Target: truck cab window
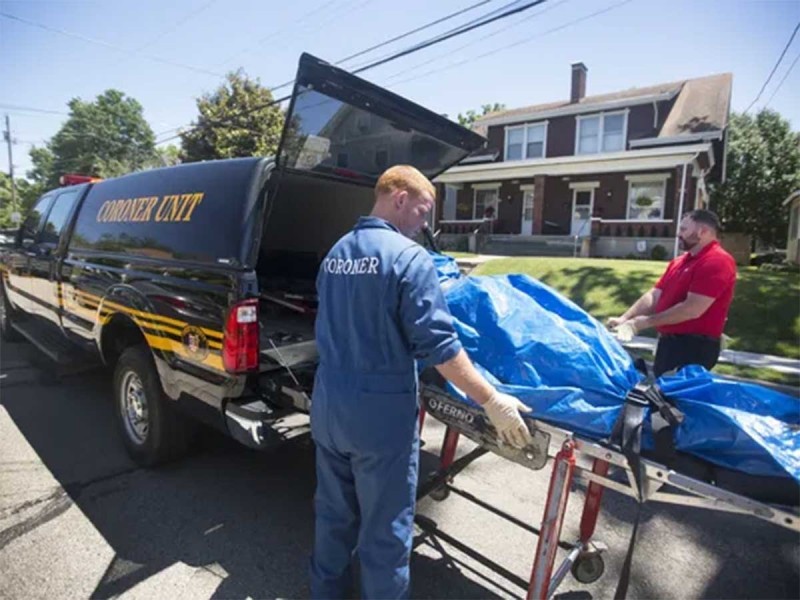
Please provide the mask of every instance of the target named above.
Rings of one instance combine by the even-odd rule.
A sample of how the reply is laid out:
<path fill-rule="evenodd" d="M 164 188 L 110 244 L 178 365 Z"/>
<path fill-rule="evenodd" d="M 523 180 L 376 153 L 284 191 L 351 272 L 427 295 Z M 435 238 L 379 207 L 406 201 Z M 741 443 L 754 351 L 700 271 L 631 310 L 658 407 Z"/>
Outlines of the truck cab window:
<path fill-rule="evenodd" d="M 66 222 L 79 195 L 79 190 L 72 190 L 61 193 L 55 200 L 49 214 L 43 231 L 42 231 L 40 242 L 50 244 L 57 245 L 62 231 Z"/>
<path fill-rule="evenodd" d="M 37 235 L 43 224 L 45 216 L 47 214 L 55 194 L 48 194 L 39 199 L 25 220 L 21 229 L 21 235 L 20 239 L 23 245 L 35 243 Z"/>

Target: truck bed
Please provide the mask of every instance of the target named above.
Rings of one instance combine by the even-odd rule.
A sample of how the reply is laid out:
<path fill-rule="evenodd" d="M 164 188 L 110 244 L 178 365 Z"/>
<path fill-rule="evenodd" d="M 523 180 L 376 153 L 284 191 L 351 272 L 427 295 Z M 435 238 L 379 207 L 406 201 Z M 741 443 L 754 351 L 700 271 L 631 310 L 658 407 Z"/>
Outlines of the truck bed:
<path fill-rule="evenodd" d="M 260 372 L 315 363 L 317 359 L 317 352 L 314 337 L 314 321 L 316 312 L 312 303 L 295 299 L 291 294 L 269 293 L 268 299 L 262 298 L 259 314 L 261 361 Z M 281 301 L 302 308 L 307 312 L 302 313 L 295 309 L 282 305 Z"/>

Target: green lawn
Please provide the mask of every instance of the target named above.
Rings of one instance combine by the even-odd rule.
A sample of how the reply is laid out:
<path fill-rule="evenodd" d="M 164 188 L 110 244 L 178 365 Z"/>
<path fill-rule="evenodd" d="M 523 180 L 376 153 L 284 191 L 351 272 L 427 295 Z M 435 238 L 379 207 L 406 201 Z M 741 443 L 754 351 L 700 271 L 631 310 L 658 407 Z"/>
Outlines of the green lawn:
<path fill-rule="evenodd" d="M 477 256 L 477 254 L 466 252 L 447 251 L 443 253 L 456 259 L 467 258 L 473 258 Z"/>
<path fill-rule="evenodd" d="M 600 320 L 621 314 L 643 293 L 653 285 L 666 267 L 666 262 L 626 260 L 558 258 L 552 257 L 512 257 L 489 261 L 478 266 L 472 273 L 478 275 L 524 273 L 536 278 L 560 291 Z M 725 333 L 732 338 L 730 348 L 740 350 L 800 358 L 800 275 L 793 273 L 759 271 L 752 267 L 740 268 L 734 300 Z"/>

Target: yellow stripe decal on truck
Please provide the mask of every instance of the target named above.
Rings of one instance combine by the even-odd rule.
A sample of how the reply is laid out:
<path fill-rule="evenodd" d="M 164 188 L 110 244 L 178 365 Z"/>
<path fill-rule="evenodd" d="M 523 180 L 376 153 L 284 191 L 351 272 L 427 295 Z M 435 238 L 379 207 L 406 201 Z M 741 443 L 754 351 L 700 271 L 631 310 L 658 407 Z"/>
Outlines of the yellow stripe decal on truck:
<path fill-rule="evenodd" d="M 102 301 L 104 307 L 115 309 L 128 314 L 153 321 L 164 323 L 168 325 L 174 325 L 182 329 L 191 325 L 190 323 L 174 319 L 153 313 L 145 312 L 130 308 L 112 301 L 104 300 L 97 296 L 76 289 L 74 293 L 98 304 Z M 224 336 L 221 331 L 214 330 L 200 327 L 207 336 L 222 340 Z M 165 331 L 175 332 L 177 331 L 168 329 L 163 325 L 158 324 L 158 327 L 164 328 Z M 180 336 L 180 330 L 176 333 Z"/>
<path fill-rule="evenodd" d="M 71 308 L 87 313 L 91 320 L 104 325 L 108 323 L 116 312 L 127 314 L 142 328 L 148 345 L 152 348 L 173 353 L 188 361 L 201 364 L 207 367 L 224 372 L 221 354 L 223 334 L 218 331 L 197 327 L 187 323 L 152 313 L 136 310 L 80 290 L 73 290 L 74 297 L 80 297 L 80 302 Z M 198 348 L 198 352 L 190 352 L 185 343 L 188 333 L 202 332 L 204 348 Z M 157 321 L 176 325 L 181 328 L 170 327 Z M 178 337 L 176 339 L 157 334 L 168 334 Z M 208 339 L 209 335 L 218 339 Z M 101 301 L 103 307 L 98 311 Z"/>

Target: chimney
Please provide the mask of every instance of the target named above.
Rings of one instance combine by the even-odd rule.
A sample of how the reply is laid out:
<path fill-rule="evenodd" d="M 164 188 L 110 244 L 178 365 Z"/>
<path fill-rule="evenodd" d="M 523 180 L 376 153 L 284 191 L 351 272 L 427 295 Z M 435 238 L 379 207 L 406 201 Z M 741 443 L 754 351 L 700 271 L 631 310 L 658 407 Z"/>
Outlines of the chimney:
<path fill-rule="evenodd" d="M 578 62 L 571 65 L 572 72 L 571 79 L 571 86 L 570 103 L 577 103 L 585 97 L 586 93 L 586 80 L 588 69 L 582 62 Z"/>

